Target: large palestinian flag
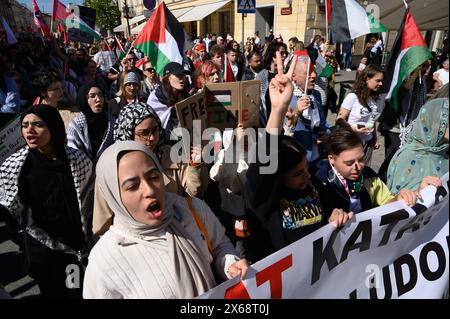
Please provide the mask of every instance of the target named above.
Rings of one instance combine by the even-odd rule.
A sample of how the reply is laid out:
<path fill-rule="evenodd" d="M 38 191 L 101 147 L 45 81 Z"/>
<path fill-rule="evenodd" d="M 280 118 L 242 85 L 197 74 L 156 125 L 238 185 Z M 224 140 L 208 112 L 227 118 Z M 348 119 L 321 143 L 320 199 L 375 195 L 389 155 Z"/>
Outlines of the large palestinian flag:
<path fill-rule="evenodd" d="M 370 14 L 360 5 L 354 0 L 331 0 L 331 14 L 332 38 L 335 43 L 342 43 L 356 38 L 363 35 L 374 33 L 387 32 L 387 28 L 383 25 Z"/>
<path fill-rule="evenodd" d="M 183 60 L 185 41 L 185 34 L 181 24 L 180 24 L 167 7 L 163 1 L 157 8 L 150 18 L 133 43 L 133 46 L 143 52 L 148 57 L 152 64 L 152 65 L 159 75 L 163 75 L 163 68 L 170 62 L 176 62 L 182 64 Z"/>
<path fill-rule="evenodd" d="M 395 111 L 397 108 L 397 94 L 399 89 L 403 83 L 412 72 L 427 60 L 432 58 L 430 52 L 409 10 L 407 9 L 396 38 L 391 51 L 391 56 L 386 67 L 386 74 L 384 80 L 384 84 L 385 86 L 383 91 L 388 92 L 386 99 L 391 100 L 391 104 Z"/>
<path fill-rule="evenodd" d="M 70 11 L 66 8 L 64 4 L 57 0 L 53 0 L 53 4 L 52 21 L 66 25 L 68 29 L 73 28 L 78 29 L 92 36 L 98 40 L 102 38 L 100 34 L 96 30 L 92 28 L 84 21 L 78 16 L 74 13 Z"/>

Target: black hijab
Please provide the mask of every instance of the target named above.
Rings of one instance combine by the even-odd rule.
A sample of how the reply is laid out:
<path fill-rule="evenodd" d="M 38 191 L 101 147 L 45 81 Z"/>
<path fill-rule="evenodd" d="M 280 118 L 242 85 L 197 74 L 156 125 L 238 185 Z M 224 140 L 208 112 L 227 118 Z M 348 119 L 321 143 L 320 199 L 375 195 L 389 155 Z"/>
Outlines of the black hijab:
<path fill-rule="evenodd" d="M 34 114 L 38 116 L 42 119 L 49 130 L 51 135 L 51 143 L 56 154 L 61 161 L 68 163 L 67 155 L 65 150 L 66 138 L 66 133 L 64 123 L 58 110 L 50 105 L 41 104 L 31 107 L 25 112 L 21 115 L 21 123 L 25 116 L 29 114 Z"/>
<path fill-rule="evenodd" d="M 106 113 L 105 97 L 105 93 L 99 85 L 95 82 L 85 85 L 80 88 L 77 95 L 77 102 L 80 108 L 81 112 L 85 115 L 87 123 L 88 129 L 88 133 L 91 144 L 92 150 L 92 156 L 94 159 L 102 143 L 104 135 L 108 125 L 108 121 Z M 94 113 L 89 105 L 87 96 L 91 88 L 97 87 L 102 93 L 104 98 L 102 112 L 98 113 Z"/>
<path fill-rule="evenodd" d="M 76 190 L 69 160 L 65 149 L 66 135 L 64 123 L 57 109 L 48 105 L 40 104 L 29 109 L 22 115 L 21 120 L 28 114 L 35 114 L 42 119 L 50 132 L 51 138 L 50 142 L 57 156 L 55 160 L 49 158 L 36 149 L 31 148 L 19 175 L 19 198 L 31 208 L 33 221 L 36 227 L 45 231 L 51 237 L 77 250 L 84 246 L 84 236 L 82 230 L 81 219 Z M 41 246 L 31 258 L 42 258 L 44 249 Z"/>

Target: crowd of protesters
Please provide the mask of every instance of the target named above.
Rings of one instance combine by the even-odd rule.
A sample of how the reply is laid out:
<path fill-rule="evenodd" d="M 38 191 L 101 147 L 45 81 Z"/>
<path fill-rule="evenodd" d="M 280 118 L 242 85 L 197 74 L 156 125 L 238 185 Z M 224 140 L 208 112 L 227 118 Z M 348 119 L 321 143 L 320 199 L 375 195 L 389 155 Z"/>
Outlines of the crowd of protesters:
<path fill-rule="evenodd" d="M 352 70 L 353 42 L 332 45 L 319 35 L 306 44 L 293 37 L 286 41 L 271 31 L 262 41 L 258 32 L 241 46 L 231 35 L 195 37 L 182 63 L 170 62 L 158 73 L 148 58 L 124 41 L 125 52 L 119 52 L 113 38 L 89 45 L 24 35 L 13 46 L 0 41 L 0 127 L 18 116 L 25 145 L 0 164 L 0 209 L 13 241 L 17 243 L 25 256 L 27 272 L 36 282 L 44 298 L 194 298 L 235 275 L 245 278 L 249 265 L 302 238 L 329 223 L 339 228 L 360 212 L 398 200 L 414 206 L 420 190 L 430 184 L 441 186 L 439 177 L 448 172 L 448 47 L 413 72 L 400 91 L 399 100 L 408 115 L 405 123 L 380 98 L 384 71 L 381 65 L 383 46 L 381 37 L 373 37 L 366 45 L 352 90 L 338 106 L 333 77 L 340 69 Z M 188 163 L 176 163 L 171 155 L 173 139 L 180 124 L 174 105 L 213 83 L 260 80 L 259 125 L 250 128 L 239 122 L 233 134 L 225 135 L 212 163 L 202 161 L 202 145 L 191 145 Z M 262 163 L 250 161 L 249 154 L 259 148 L 269 147 L 275 139 L 279 148 L 274 151 L 279 166 L 274 174 L 261 174 Z M 370 168 L 372 153 L 378 150 L 377 132 L 382 132 L 386 139 L 385 161 L 378 173 Z M 84 278 L 81 287 L 70 290 L 66 284 L 66 266 L 78 265 Z M 316 73 L 311 65 L 311 51 L 322 56 L 333 70 L 327 78 Z M 250 143 L 245 136 L 245 130 L 265 127 L 265 138 Z M 337 114 L 335 123 L 327 122 L 328 111 Z M 230 154 L 236 155 L 233 164 L 226 161 Z M 231 75 L 226 75 L 225 67 L 230 66 Z"/>

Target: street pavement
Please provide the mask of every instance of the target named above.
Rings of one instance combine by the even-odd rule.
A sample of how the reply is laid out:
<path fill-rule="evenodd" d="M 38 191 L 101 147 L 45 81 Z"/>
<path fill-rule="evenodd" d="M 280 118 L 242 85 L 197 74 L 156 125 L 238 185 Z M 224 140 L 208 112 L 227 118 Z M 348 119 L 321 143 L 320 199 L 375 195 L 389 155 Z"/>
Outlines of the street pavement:
<path fill-rule="evenodd" d="M 15 243 L 11 241 L 4 222 L 0 220 L 0 283 L 9 295 L 14 299 L 33 298 L 39 297 L 40 293 L 39 289 L 32 278 L 26 275 L 24 267 L 24 263 L 23 256 L 19 248 Z M 0 300 L 2 295 L 0 290 Z"/>

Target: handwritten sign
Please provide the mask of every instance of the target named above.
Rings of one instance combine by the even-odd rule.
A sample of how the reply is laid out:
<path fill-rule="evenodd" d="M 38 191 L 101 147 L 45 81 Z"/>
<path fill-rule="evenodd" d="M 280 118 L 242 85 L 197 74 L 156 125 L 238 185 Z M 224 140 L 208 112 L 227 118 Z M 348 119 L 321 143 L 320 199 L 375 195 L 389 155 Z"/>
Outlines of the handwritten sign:
<path fill-rule="evenodd" d="M 205 101 L 205 93 L 206 92 L 202 91 L 182 101 L 175 104 L 177 114 L 181 127 L 185 128 L 189 131 L 191 138 L 193 135 L 193 120 L 200 120 L 202 130 L 208 127 L 207 120 L 207 111 Z"/>
<path fill-rule="evenodd" d="M 22 136 L 21 129 L 20 120 L 20 116 L 17 116 L 12 120 L 0 130 L 0 164 L 8 157 L 19 149 L 25 145 L 25 141 Z"/>
<path fill-rule="evenodd" d="M 260 87 L 260 80 L 253 80 L 251 81 L 245 81 L 226 83 L 220 83 L 208 84 L 205 89 L 208 118 L 208 123 L 209 127 L 215 127 L 223 131 L 226 129 L 235 128 L 240 121 L 246 127 L 258 126 L 259 122 Z"/>

